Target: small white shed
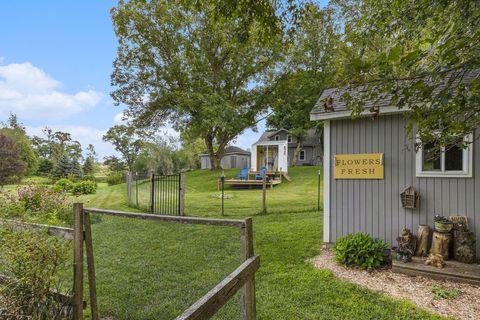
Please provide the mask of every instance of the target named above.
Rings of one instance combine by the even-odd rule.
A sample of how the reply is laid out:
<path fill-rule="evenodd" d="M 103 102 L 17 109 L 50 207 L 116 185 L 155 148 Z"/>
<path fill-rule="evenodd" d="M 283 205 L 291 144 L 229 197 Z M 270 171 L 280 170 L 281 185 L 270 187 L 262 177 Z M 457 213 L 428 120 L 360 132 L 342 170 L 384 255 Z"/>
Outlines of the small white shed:
<path fill-rule="evenodd" d="M 263 167 L 267 168 L 267 171 L 275 171 L 288 172 L 288 140 L 279 140 L 277 141 L 264 141 L 258 142 L 252 145 L 251 156 L 251 161 L 252 171 L 259 171 Z"/>

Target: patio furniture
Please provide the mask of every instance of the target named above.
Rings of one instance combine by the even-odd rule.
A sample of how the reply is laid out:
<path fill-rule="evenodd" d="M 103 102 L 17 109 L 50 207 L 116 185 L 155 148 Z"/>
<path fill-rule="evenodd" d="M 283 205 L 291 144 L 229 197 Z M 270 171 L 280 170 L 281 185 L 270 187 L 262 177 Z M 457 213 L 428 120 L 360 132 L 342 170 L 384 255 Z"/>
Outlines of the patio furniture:
<path fill-rule="evenodd" d="M 248 176 L 249 170 L 248 168 L 242 168 L 240 173 L 237 175 L 237 179 L 242 180 L 248 180 Z"/>
<path fill-rule="evenodd" d="M 255 175 L 255 180 L 262 180 L 264 176 L 266 171 L 267 171 L 267 168 L 263 167 L 260 169 L 260 173 Z"/>

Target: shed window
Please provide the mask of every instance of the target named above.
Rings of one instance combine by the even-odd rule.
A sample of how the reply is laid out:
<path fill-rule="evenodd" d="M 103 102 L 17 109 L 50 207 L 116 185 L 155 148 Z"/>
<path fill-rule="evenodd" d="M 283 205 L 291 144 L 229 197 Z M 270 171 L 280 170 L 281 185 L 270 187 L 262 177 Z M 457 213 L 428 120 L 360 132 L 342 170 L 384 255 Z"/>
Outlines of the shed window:
<path fill-rule="evenodd" d="M 306 157 L 305 150 L 301 150 L 299 153 L 299 161 L 305 161 Z"/>
<path fill-rule="evenodd" d="M 287 135 L 287 142 L 290 143 L 292 142 L 292 136 L 291 135 Z"/>
<path fill-rule="evenodd" d="M 439 149 L 432 143 L 425 143 L 417 153 L 417 177 L 472 177 L 473 150 L 473 146 L 470 144 L 467 148 L 463 149 L 455 145 L 443 147 Z M 470 135 L 464 139 L 467 141 L 472 141 L 472 136 Z"/>
<path fill-rule="evenodd" d="M 279 137 L 280 139 L 279 135 L 275 135 L 274 139 L 275 141 L 279 141 Z"/>

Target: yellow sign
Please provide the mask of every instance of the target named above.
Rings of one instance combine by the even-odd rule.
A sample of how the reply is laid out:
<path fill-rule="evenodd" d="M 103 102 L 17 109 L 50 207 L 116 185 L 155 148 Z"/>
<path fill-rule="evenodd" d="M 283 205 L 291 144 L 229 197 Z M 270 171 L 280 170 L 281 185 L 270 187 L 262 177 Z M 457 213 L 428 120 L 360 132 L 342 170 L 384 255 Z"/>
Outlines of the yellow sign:
<path fill-rule="evenodd" d="M 384 172 L 383 153 L 373 153 L 371 154 L 336 154 L 334 160 L 334 179 L 384 179 Z"/>

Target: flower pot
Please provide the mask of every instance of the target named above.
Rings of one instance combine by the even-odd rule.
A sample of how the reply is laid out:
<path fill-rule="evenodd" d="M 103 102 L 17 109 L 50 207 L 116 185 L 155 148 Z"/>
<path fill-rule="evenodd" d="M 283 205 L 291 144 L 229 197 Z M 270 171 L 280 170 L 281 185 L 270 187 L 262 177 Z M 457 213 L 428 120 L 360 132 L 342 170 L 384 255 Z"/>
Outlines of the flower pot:
<path fill-rule="evenodd" d="M 453 228 L 453 223 L 451 222 L 434 222 L 434 226 L 436 231 L 442 233 L 446 233 L 451 232 L 451 231 Z"/>

